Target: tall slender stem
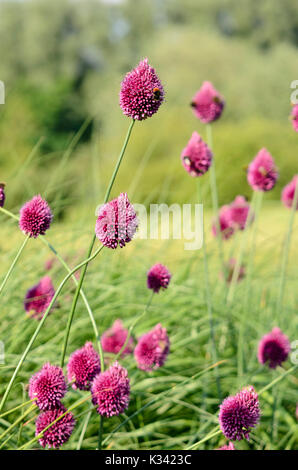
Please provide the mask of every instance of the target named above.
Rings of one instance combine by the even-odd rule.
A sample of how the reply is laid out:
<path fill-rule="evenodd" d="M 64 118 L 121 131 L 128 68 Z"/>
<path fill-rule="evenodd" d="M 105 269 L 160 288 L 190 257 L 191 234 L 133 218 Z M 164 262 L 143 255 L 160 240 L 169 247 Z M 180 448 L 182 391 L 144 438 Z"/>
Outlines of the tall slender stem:
<path fill-rule="evenodd" d="M 207 307 L 209 319 L 211 348 L 212 354 L 212 359 L 214 363 L 217 363 L 217 352 L 214 331 L 213 308 L 209 281 L 208 262 L 208 256 L 205 242 L 204 219 L 203 221 L 203 248 L 204 266 L 204 270 L 205 286 Z M 214 370 L 215 374 L 217 387 L 218 397 L 221 398 L 221 394 L 220 379 L 217 367 Z M 200 203 L 202 203 L 201 186 L 198 180 L 198 198 Z"/>
<path fill-rule="evenodd" d="M 78 265 L 63 279 L 55 293 L 50 303 L 45 312 L 43 317 L 40 321 L 25 350 L 20 359 L 9 383 L 6 389 L 0 404 L 0 412 L 1 412 L 5 404 L 11 389 L 13 385 L 18 373 L 24 362 L 41 329 L 46 320 L 49 313 L 59 295 L 69 278 L 71 278 L 74 273 L 95 258 L 100 252 L 103 248 L 102 244 L 94 253 L 93 255 L 82 262 Z"/>
<path fill-rule="evenodd" d="M 72 305 L 68 319 L 64 341 L 62 350 L 61 363 L 61 367 L 63 367 L 66 353 L 67 345 L 71 327 L 80 291 L 87 271 L 88 263 L 87 263 L 82 270 L 80 277 L 73 300 Z M 125 153 L 126 148 L 135 122 L 135 120 L 132 120 L 127 133 L 126 137 L 113 173 L 105 195 L 104 202 L 105 204 L 108 200 L 118 172 L 123 158 Z M 91 255 L 96 238 L 94 233 L 87 254 L 88 259 Z M 104 365 L 103 356 L 101 356 L 101 371 L 104 371 Z"/>
<path fill-rule="evenodd" d="M 210 175 L 210 186 L 212 199 L 213 213 L 215 219 L 216 235 L 220 260 L 222 266 L 222 270 L 225 280 L 226 278 L 226 268 L 224 260 L 223 248 L 221 235 L 219 215 L 219 208 L 217 187 L 216 178 L 216 174 L 215 159 L 213 155 L 212 163 L 209 171 Z M 206 124 L 207 138 L 207 143 L 209 148 L 213 153 L 213 144 L 212 129 L 211 124 Z"/>
<path fill-rule="evenodd" d="M 28 234 L 24 240 L 13 261 L 4 279 L 1 284 L 0 289 L 0 296 L 10 276 L 20 257 L 30 237 Z"/>
<path fill-rule="evenodd" d="M 277 324 L 279 324 L 280 316 L 280 312 L 282 308 L 283 302 L 284 293 L 286 277 L 286 272 L 288 261 L 289 252 L 294 223 L 295 213 L 297 209 L 298 197 L 298 180 L 295 187 L 295 191 L 289 220 L 289 224 L 283 251 L 280 280 L 278 294 L 276 306 L 276 318 Z"/>

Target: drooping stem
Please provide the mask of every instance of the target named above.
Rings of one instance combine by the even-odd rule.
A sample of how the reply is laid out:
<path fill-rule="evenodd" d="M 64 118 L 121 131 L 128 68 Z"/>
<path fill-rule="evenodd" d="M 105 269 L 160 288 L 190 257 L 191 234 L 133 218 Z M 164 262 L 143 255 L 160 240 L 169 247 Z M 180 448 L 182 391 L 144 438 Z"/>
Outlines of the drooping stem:
<path fill-rule="evenodd" d="M 132 332 L 138 322 L 144 317 L 151 305 L 154 294 L 154 291 L 151 292 L 153 293 L 151 293 L 147 303 L 142 314 L 137 317 L 130 327 L 125 341 L 122 347 L 115 357 L 115 360 L 118 360 L 119 356 L 120 358 L 127 345 L 132 334 Z"/>
<path fill-rule="evenodd" d="M 61 361 L 61 365 L 63 368 L 67 345 L 71 327 L 80 291 L 81 290 L 88 266 L 88 262 L 82 270 L 80 277 L 73 300 L 67 324 L 63 346 L 62 351 Z M 135 122 L 135 120 L 132 120 L 127 133 L 126 137 L 113 173 L 105 195 L 104 202 L 105 204 L 108 200 L 118 172 L 123 158 L 125 153 L 126 148 Z M 87 254 L 88 259 L 91 255 L 96 238 L 94 233 Z M 104 366 L 103 355 L 101 358 L 101 370 L 104 371 Z"/>
<path fill-rule="evenodd" d="M 215 218 L 216 237 L 218 245 L 218 249 L 220 261 L 222 266 L 222 270 L 225 280 L 226 278 L 226 266 L 225 266 L 222 240 L 220 227 L 219 212 L 218 194 L 217 190 L 216 175 L 215 159 L 213 155 L 212 163 L 209 170 L 210 178 L 210 185 L 212 201 L 214 220 Z M 211 124 L 206 124 L 207 136 L 207 143 L 209 148 L 213 153 L 213 146 L 212 129 Z"/>
<path fill-rule="evenodd" d="M 100 252 L 104 248 L 102 244 L 94 253 L 94 254 L 82 262 L 78 265 L 63 279 L 55 293 L 51 301 L 38 325 L 27 346 L 20 359 L 9 383 L 6 389 L 0 404 L 0 412 L 1 412 L 5 404 L 11 389 L 17 376 L 19 371 L 23 364 L 27 356 L 39 333 L 48 316 L 50 311 L 63 288 L 67 281 L 71 278 L 73 274 L 96 257 Z"/>
<path fill-rule="evenodd" d="M 204 220 L 202 221 L 203 225 L 203 245 L 204 271 L 205 287 L 207 308 L 208 312 L 210 331 L 210 339 L 211 343 L 212 359 L 214 363 L 217 363 L 217 351 L 214 330 L 213 307 L 209 279 L 208 261 L 208 257 L 205 240 Z M 214 370 L 216 380 L 218 396 L 221 399 L 221 394 L 220 379 L 217 366 Z M 198 198 L 200 203 L 202 203 L 202 199 L 201 188 L 200 182 L 198 180 Z"/>
<path fill-rule="evenodd" d="M 283 250 L 280 281 L 278 293 L 276 307 L 276 318 L 277 324 L 279 324 L 280 316 L 280 312 L 282 308 L 283 304 L 284 290 L 285 289 L 286 273 L 288 261 L 290 247 L 295 215 L 297 209 L 298 197 L 298 180 L 295 187 L 295 191 L 289 220 L 289 224 L 285 242 Z"/>
<path fill-rule="evenodd" d="M 4 279 L 1 284 L 0 289 L 0 296 L 10 276 L 20 257 L 30 237 L 31 236 L 27 235 L 23 242 L 14 259 Z"/>

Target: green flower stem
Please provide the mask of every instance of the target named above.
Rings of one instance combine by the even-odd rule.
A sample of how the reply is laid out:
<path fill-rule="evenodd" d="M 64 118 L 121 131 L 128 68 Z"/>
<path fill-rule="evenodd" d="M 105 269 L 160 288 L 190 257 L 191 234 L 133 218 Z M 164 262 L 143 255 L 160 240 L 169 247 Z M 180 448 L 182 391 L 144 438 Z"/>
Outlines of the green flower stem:
<path fill-rule="evenodd" d="M 209 279 L 208 262 L 208 256 L 205 242 L 204 223 L 203 219 L 203 246 L 204 268 L 205 289 L 206 295 L 206 300 L 209 319 L 211 348 L 212 354 L 212 359 L 215 364 L 218 360 L 217 357 L 217 353 L 215 337 L 214 331 L 214 327 L 213 310 Z M 221 398 L 220 378 L 218 374 L 218 368 L 215 368 L 214 372 L 215 372 L 216 381 L 217 387 L 218 397 Z M 202 201 L 201 188 L 200 181 L 198 181 L 198 197 L 200 204 Z"/>
<path fill-rule="evenodd" d="M 206 436 L 202 439 L 189 447 L 188 447 L 184 450 L 191 450 L 196 449 L 199 445 L 216 436 L 220 434 L 221 434 L 222 431 L 219 428 L 219 426 L 216 426 L 213 431 Z"/>
<path fill-rule="evenodd" d="M 96 323 L 94 317 L 93 313 L 87 299 L 83 290 L 81 288 L 80 294 L 88 312 L 93 328 L 95 336 L 95 340 L 96 340 L 99 353 L 101 354 L 101 347 L 100 338 Z M 43 236 L 39 236 L 38 239 L 48 247 L 66 270 L 69 274 L 72 271 L 65 261 L 59 254 L 53 245 Z M 2 212 L 6 215 L 18 221 L 19 217 L 9 211 L 5 209 L 0 207 L 0 212 Z M 78 281 L 74 275 L 72 275 L 72 279 L 76 286 L 78 285 Z"/>
<path fill-rule="evenodd" d="M 15 407 L 0 415 L 0 418 L 4 418 L 3 417 L 8 415 L 21 408 L 22 408 L 27 405 L 35 401 L 35 399 L 34 399 L 24 402 L 21 404 Z"/>
<path fill-rule="evenodd" d="M 219 213 L 219 208 L 217 188 L 216 177 L 215 159 L 213 155 L 212 163 L 209 170 L 210 178 L 210 184 L 212 200 L 213 212 L 215 220 L 216 233 L 216 237 L 218 244 L 218 248 L 220 260 L 222 266 L 222 270 L 225 280 L 226 278 L 226 268 L 224 260 L 223 246 L 222 241 L 220 226 Z M 206 124 L 207 136 L 207 144 L 211 151 L 213 151 L 213 147 L 212 128 L 211 124 Z"/>
<path fill-rule="evenodd" d="M 1 440 L 16 426 L 21 422 L 22 422 L 25 417 L 30 414 L 33 410 L 37 408 L 36 404 L 33 404 L 25 413 L 21 414 L 21 416 L 8 428 L 0 435 L 0 440 Z"/>
<path fill-rule="evenodd" d="M 26 348 L 19 361 L 11 379 L 6 389 L 0 404 L 0 412 L 1 412 L 5 404 L 11 389 L 13 385 L 18 373 L 24 362 L 41 329 L 46 320 L 49 313 L 51 309 L 67 281 L 71 278 L 74 273 L 92 260 L 100 253 L 103 248 L 102 244 L 94 253 L 94 254 L 82 262 L 73 269 L 63 280 L 60 284 L 53 297 L 48 307 L 45 312 L 43 317 L 40 321 Z"/>
<path fill-rule="evenodd" d="M 78 299 L 79 294 L 84 280 L 88 265 L 87 263 L 82 270 L 80 277 L 73 300 L 72 306 L 70 312 L 68 319 L 64 341 L 62 352 L 61 361 L 61 365 L 63 368 L 67 346 L 68 340 L 73 319 Z M 108 201 L 112 188 L 121 164 L 135 121 L 136 120 L 132 120 L 127 133 L 126 137 L 113 173 L 105 195 L 104 202 L 105 203 Z M 94 234 L 89 247 L 87 255 L 88 259 L 91 255 L 96 238 L 96 235 Z M 103 354 L 101 357 L 101 371 L 104 371 L 104 367 Z"/>
<path fill-rule="evenodd" d="M 121 357 L 121 355 L 125 349 L 128 343 L 131 336 L 133 330 L 138 322 L 144 317 L 151 305 L 154 294 L 154 291 L 151 292 L 153 293 L 151 293 L 147 303 L 142 314 L 137 317 L 130 327 L 125 341 L 122 347 L 115 357 L 115 360 L 118 360 L 119 357 Z"/>
<path fill-rule="evenodd" d="M 4 279 L 1 284 L 0 289 L 0 295 L 1 295 L 6 284 L 10 276 L 20 257 L 30 237 L 31 236 L 27 235 L 23 242 L 14 259 Z"/>
<path fill-rule="evenodd" d="M 280 316 L 280 312 L 282 308 L 283 304 L 284 291 L 285 287 L 286 275 L 286 271 L 288 262 L 289 252 L 291 242 L 291 238 L 293 230 L 294 221 L 298 200 L 298 182 L 295 188 L 295 192 L 293 200 L 289 222 L 289 224 L 282 256 L 281 274 L 280 279 L 278 294 L 276 306 L 276 318 L 277 324 L 279 324 Z"/>

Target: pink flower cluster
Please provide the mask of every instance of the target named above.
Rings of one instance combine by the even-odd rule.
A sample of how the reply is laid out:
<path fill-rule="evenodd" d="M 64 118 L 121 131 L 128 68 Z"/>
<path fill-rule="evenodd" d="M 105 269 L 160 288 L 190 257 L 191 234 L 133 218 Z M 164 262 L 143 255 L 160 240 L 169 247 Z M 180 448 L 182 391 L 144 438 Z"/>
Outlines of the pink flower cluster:
<path fill-rule="evenodd" d="M 287 358 L 290 352 L 291 348 L 290 343 L 288 338 L 279 328 L 275 327 L 272 331 L 265 335 L 263 337 L 259 343 L 258 352 L 258 359 L 261 364 L 265 364 L 268 363 L 268 366 L 273 369 L 282 364 Z"/>
<path fill-rule="evenodd" d="M 187 145 L 183 150 L 181 156 L 181 160 L 184 167 L 189 174 L 194 177 L 200 176 L 205 174 L 208 170 L 212 163 L 212 153 L 210 149 L 197 132 L 193 132 L 192 136 Z"/>
<path fill-rule="evenodd" d="M 150 331 L 144 335 L 140 338 L 134 352 L 134 354 L 138 367 L 142 370 L 146 371 L 150 371 L 158 368 L 162 366 L 165 362 L 169 353 L 170 347 L 170 342 L 167 333 L 166 329 L 161 326 L 161 324 L 158 324 Z"/>
<path fill-rule="evenodd" d="M 36 319 L 40 321 L 51 302 L 55 294 L 55 290 L 51 278 L 48 276 L 44 276 L 39 282 L 28 290 L 25 297 L 24 304 L 25 311 L 32 317 Z"/>
<path fill-rule="evenodd" d="M 101 342 L 103 351 L 115 354 L 119 353 L 124 345 L 128 335 L 128 330 L 124 328 L 121 319 L 116 319 L 111 328 L 104 332 L 101 338 Z M 122 352 L 122 356 L 132 353 L 133 349 L 133 338 L 130 337 L 126 346 Z"/>
<path fill-rule="evenodd" d="M 212 83 L 206 80 L 193 98 L 191 104 L 193 111 L 195 115 L 201 122 L 206 123 L 210 123 L 215 121 L 220 118 L 225 105 L 224 100 L 217 90 L 213 87 Z"/>
<path fill-rule="evenodd" d="M 219 225 L 221 237 L 224 239 L 228 239 L 238 230 L 243 230 L 246 228 L 247 224 L 253 222 L 253 215 L 251 212 L 249 216 L 250 209 L 250 205 L 243 196 L 237 196 L 233 202 L 228 205 L 222 206 L 219 212 Z M 217 236 L 217 224 L 213 222 L 212 230 L 214 235 Z"/>

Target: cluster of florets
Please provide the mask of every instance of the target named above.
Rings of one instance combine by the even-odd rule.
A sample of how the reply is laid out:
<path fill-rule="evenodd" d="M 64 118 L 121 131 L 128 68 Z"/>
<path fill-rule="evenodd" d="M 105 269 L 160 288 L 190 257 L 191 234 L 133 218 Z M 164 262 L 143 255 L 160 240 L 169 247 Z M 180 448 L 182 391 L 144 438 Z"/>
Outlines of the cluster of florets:
<path fill-rule="evenodd" d="M 212 227 L 213 234 L 216 236 L 218 232 L 218 226 L 220 233 L 221 237 L 226 240 L 230 238 L 237 230 L 243 230 L 253 221 L 254 217 L 249 204 L 246 199 L 242 196 L 237 196 L 233 202 L 228 205 L 225 205 L 220 208 L 219 213 L 218 222 L 214 221 Z"/>

